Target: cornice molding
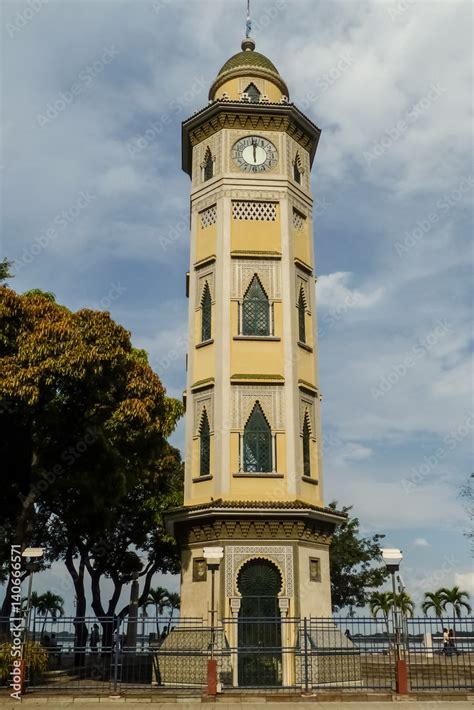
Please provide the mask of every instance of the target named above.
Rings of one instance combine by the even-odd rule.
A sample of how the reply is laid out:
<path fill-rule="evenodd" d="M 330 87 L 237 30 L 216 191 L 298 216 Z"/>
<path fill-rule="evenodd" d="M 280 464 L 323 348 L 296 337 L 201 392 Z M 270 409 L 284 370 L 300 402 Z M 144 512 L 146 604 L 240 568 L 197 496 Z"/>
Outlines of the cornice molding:
<path fill-rule="evenodd" d="M 309 153 L 311 166 L 314 159 L 320 135 L 322 131 L 291 103 L 272 104 L 223 101 L 215 101 L 182 123 L 182 168 L 187 174 L 192 175 L 192 148 L 216 133 L 223 129 L 232 129 L 258 131 L 263 130 L 284 131 Z"/>

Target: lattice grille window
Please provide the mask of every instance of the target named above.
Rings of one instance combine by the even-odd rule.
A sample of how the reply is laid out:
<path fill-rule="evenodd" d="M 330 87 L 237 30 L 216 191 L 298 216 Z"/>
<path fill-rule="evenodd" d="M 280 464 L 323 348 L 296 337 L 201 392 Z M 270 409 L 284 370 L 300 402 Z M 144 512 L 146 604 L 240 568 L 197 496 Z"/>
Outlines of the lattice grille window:
<path fill-rule="evenodd" d="M 210 429 L 209 422 L 206 410 L 204 408 L 200 430 L 200 476 L 210 475 Z"/>
<path fill-rule="evenodd" d="M 310 431 L 309 418 L 307 413 L 304 420 L 302 436 L 303 454 L 303 472 L 305 476 L 310 477 L 311 475 L 311 463 L 310 440 Z"/>
<path fill-rule="evenodd" d="M 293 208 L 293 225 L 294 229 L 298 231 L 302 231 L 304 229 L 306 221 L 306 217 L 297 210 Z"/>
<path fill-rule="evenodd" d="M 217 217 L 217 208 L 215 204 L 200 213 L 201 221 L 201 228 L 204 229 L 216 223 Z"/>
<path fill-rule="evenodd" d="M 244 464 L 243 468 L 245 472 L 272 472 L 272 441 L 271 430 L 257 401 L 244 430 Z"/>
<path fill-rule="evenodd" d="M 275 221 L 276 221 L 276 203 L 270 202 L 248 201 L 232 201 L 232 214 L 234 219 L 241 220 Z"/>

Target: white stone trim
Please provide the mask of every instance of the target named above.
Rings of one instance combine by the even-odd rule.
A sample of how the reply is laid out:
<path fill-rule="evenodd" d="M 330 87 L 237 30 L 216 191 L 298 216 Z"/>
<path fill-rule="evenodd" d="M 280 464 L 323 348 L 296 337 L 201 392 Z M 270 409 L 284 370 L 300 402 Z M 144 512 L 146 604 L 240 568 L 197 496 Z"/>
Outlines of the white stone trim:
<path fill-rule="evenodd" d="M 265 559 L 275 564 L 278 568 L 282 577 L 282 589 L 279 596 L 286 597 L 292 597 L 294 593 L 293 556 L 293 551 L 291 546 L 271 546 L 249 545 L 247 546 L 228 546 L 225 550 L 225 589 L 227 597 L 236 597 L 240 596 L 237 586 L 237 580 L 240 569 L 245 563 L 254 559 Z"/>
<path fill-rule="evenodd" d="M 285 431 L 284 386 L 276 385 L 266 385 L 262 383 L 262 385 L 232 385 L 232 417 L 231 426 L 234 431 L 243 432 L 244 428 L 257 401 L 258 401 L 272 431 Z"/>

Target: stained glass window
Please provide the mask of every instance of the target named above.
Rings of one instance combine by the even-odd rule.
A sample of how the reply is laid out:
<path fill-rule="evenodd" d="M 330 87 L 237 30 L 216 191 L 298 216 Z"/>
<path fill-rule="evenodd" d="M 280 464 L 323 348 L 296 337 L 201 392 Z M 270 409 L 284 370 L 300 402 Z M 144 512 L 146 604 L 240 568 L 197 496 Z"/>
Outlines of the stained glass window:
<path fill-rule="evenodd" d="M 258 103 L 260 101 L 261 93 L 253 83 L 252 83 L 245 89 L 245 93 L 247 93 L 251 102 L 256 102 Z"/>
<path fill-rule="evenodd" d="M 214 176 L 214 162 L 209 148 L 206 153 L 205 159 L 204 170 L 204 180 L 206 181 L 210 179 Z"/>
<path fill-rule="evenodd" d="M 267 297 L 256 275 L 255 275 L 243 299 L 242 328 L 243 335 L 267 336 L 270 335 L 270 305 Z"/>
<path fill-rule="evenodd" d="M 270 428 L 264 416 L 260 406 L 257 402 L 245 427 L 244 434 L 244 455 L 243 470 L 246 472 L 272 472 L 272 438 Z"/>
<path fill-rule="evenodd" d="M 299 338 L 299 342 L 306 343 L 305 313 L 305 304 L 303 291 L 301 288 L 298 301 L 298 316 Z"/>
<path fill-rule="evenodd" d="M 202 314 L 201 333 L 201 341 L 203 342 L 211 339 L 212 325 L 212 307 L 211 296 L 208 284 L 206 283 L 204 287 L 201 305 Z"/>
<path fill-rule="evenodd" d="M 206 410 L 204 408 L 200 429 L 200 476 L 210 475 L 210 429 L 209 422 Z"/>
<path fill-rule="evenodd" d="M 303 446 L 303 472 L 305 476 L 311 476 L 311 466 L 310 443 L 310 429 L 308 420 L 308 416 L 306 415 L 304 420 L 302 436 Z"/>

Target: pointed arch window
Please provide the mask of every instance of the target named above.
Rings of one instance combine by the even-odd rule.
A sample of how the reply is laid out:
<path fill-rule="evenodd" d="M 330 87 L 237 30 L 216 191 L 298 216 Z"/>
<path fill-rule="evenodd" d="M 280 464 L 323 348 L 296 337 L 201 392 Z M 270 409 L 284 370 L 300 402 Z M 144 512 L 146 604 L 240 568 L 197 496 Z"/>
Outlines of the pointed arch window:
<path fill-rule="evenodd" d="M 257 401 L 244 429 L 243 454 L 243 470 L 246 472 L 272 472 L 272 437 L 270 427 L 266 420 L 262 410 Z"/>
<path fill-rule="evenodd" d="M 301 287 L 298 300 L 298 326 L 299 342 L 306 343 L 306 335 L 305 314 L 306 310 L 304 294 Z"/>
<path fill-rule="evenodd" d="M 243 335 L 256 336 L 266 336 L 270 335 L 270 304 L 266 294 L 257 276 L 255 274 L 244 296 L 242 307 L 242 331 Z"/>
<path fill-rule="evenodd" d="M 212 329 L 212 301 L 208 283 L 206 281 L 203 292 L 201 303 L 201 343 L 211 339 Z"/>
<path fill-rule="evenodd" d="M 293 167 L 294 179 L 298 184 L 301 184 L 302 178 L 302 172 L 303 172 L 300 158 L 299 153 L 297 153 L 295 159 Z"/>
<path fill-rule="evenodd" d="M 310 439 L 311 435 L 309 422 L 308 417 L 307 412 L 304 419 L 302 435 L 303 455 L 303 472 L 304 476 L 309 477 L 311 476 L 311 462 Z"/>
<path fill-rule="evenodd" d="M 204 408 L 199 432 L 200 442 L 200 476 L 205 476 L 210 475 L 210 430 L 209 421 L 206 409 Z"/>
<path fill-rule="evenodd" d="M 214 176 L 214 160 L 211 153 L 209 146 L 206 151 L 203 166 L 203 180 L 206 181 L 210 179 Z"/>
<path fill-rule="evenodd" d="M 248 87 L 246 88 L 244 93 L 246 93 L 249 97 L 250 102 L 256 102 L 256 103 L 260 102 L 261 94 L 261 93 L 255 85 L 256 84 L 250 83 Z"/>

